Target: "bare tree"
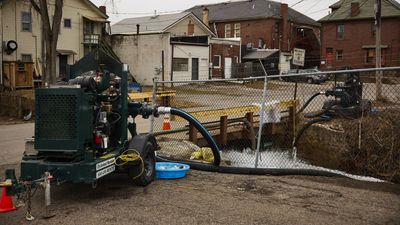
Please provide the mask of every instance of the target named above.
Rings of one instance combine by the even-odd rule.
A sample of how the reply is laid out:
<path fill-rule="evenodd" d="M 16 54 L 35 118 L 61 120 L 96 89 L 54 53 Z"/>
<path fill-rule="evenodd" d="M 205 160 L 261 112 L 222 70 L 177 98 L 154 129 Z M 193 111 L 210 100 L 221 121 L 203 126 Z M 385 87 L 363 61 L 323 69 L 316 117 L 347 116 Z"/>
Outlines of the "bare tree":
<path fill-rule="evenodd" d="M 62 15 L 63 4 L 64 0 L 55 0 L 54 13 L 52 16 L 52 23 L 50 22 L 50 18 L 48 4 L 48 0 L 30 0 L 31 3 L 34 9 L 40 14 L 42 23 L 42 34 L 44 38 L 45 46 L 45 60 L 44 69 L 43 80 L 49 84 L 54 84 L 56 81 L 56 68 L 57 52 L 57 48 L 58 38 L 59 34 Z"/>

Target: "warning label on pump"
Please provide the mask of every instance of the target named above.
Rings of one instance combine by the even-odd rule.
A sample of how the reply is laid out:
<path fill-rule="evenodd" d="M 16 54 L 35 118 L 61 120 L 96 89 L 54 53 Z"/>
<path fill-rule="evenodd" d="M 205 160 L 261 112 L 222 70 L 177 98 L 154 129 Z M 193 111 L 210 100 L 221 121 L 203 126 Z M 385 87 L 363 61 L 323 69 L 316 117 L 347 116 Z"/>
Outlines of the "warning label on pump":
<path fill-rule="evenodd" d="M 96 179 L 100 178 L 115 171 L 115 165 L 113 165 L 97 172 L 96 175 Z"/>
<path fill-rule="evenodd" d="M 114 164 L 115 160 L 115 158 L 111 158 L 109 159 L 104 161 L 96 164 L 96 171 L 100 170 L 104 168 Z"/>

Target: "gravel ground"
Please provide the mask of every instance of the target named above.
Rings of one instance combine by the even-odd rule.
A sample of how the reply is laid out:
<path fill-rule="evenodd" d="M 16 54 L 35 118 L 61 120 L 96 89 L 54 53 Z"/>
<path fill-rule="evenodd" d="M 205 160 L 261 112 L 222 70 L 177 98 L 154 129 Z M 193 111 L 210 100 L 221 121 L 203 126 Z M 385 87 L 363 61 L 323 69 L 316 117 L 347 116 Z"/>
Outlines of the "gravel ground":
<path fill-rule="evenodd" d="M 179 180 L 157 180 L 145 188 L 134 186 L 127 178 L 125 174 L 119 174 L 108 176 L 98 183 L 98 187 L 94 189 L 89 185 L 65 184 L 52 188 L 52 201 L 51 212 L 55 217 L 44 219 L 45 211 L 43 204 L 43 190 L 38 190 L 33 201 L 33 215 L 37 218 L 29 223 L 24 220 L 25 208 L 5 214 L 0 214 L 0 224 L 4 225 L 23 224 L 400 224 L 400 186 L 386 183 L 369 183 L 345 179 L 318 177 L 299 177 L 289 176 L 283 177 L 234 175 L 210 173 L 191 170 L 186 178 Z M 14 164 L 0 168 L 14 167 L 18 166 Z"/>

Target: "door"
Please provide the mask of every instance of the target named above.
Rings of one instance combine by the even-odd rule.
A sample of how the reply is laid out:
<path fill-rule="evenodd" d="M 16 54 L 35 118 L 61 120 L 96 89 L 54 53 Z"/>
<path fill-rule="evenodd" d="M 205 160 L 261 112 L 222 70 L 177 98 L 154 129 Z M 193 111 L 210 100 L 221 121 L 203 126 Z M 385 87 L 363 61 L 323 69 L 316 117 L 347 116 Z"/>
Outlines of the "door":
<path fill-rule="evenodd" d="M 225 58 L 224 71 L 224 75 L 225 79 L 229 79 L 231 78 L 232 64 L 232 58 Z"/>
<path fill-rule="evenodd" d="M 65 78 L 67 74 L 67 71 L 68 55 L 59 55 L 59 77 L 61 78 Z"/>
<path fill-rule="evenodd" d="M 199 80 L 199 59 L 197 58 L 192 58 L 192 80 Z"/>

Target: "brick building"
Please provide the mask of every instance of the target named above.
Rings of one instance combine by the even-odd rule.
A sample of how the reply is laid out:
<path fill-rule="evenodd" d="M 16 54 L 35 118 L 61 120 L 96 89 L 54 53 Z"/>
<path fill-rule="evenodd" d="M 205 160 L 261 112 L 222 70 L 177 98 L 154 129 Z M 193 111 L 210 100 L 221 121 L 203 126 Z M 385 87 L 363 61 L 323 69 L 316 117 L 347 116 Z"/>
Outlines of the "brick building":
<path fill-rule="evenodd" d="M 202 5 L 196 6 L 188 10 L 192 12 L 200 18 L 203 18 L 203 22 L 209 25 L 211 30 L 215 33 L 218 38 L 240 38 L 242 45 L 242 57 L 246 55 L 246 50 L 257 49 L 278 49 L 284 52 L 289 52 L 296 48 L 301 48 L 306 49 L 306 67 L 318 66 L 320 57 L 320 44 L 319 40 L 320 28 L 320 24 L 308 17 L 288 7 L 288 5 L 273 1 L 263 0 L 246 0 L 242 1 L 229 2 L 207 5 Z"/>
<path fill-rule="evenodd" d="M 331 14 L 321 19 L 320 21 L 322 25 L 321 34 L 321 68 L 330 69 L 338 69 L 346 67 L 357 68 L 362 68 L 375 67 L 375 58 L 376 44 L 374 16 L 374 6 L 375 0 L 342 0 L 330 6 L 332 10 Z M 382 66 L 400 66 L 400 4 L 392 0 L 382 0 L 381 12 L 382 16 L 381 33 Z"/>
<path fill-rule="evenodd" d="M 240 45 L 240 39 L 230 38 L 211 38 L 210 42 L 211 56 L 212 70 L 212 74 L 213 78 L 232 78 L 232 69 L 235 68 L 236 64 L 240 62 L 240 56 L 241 52 Z"/>

